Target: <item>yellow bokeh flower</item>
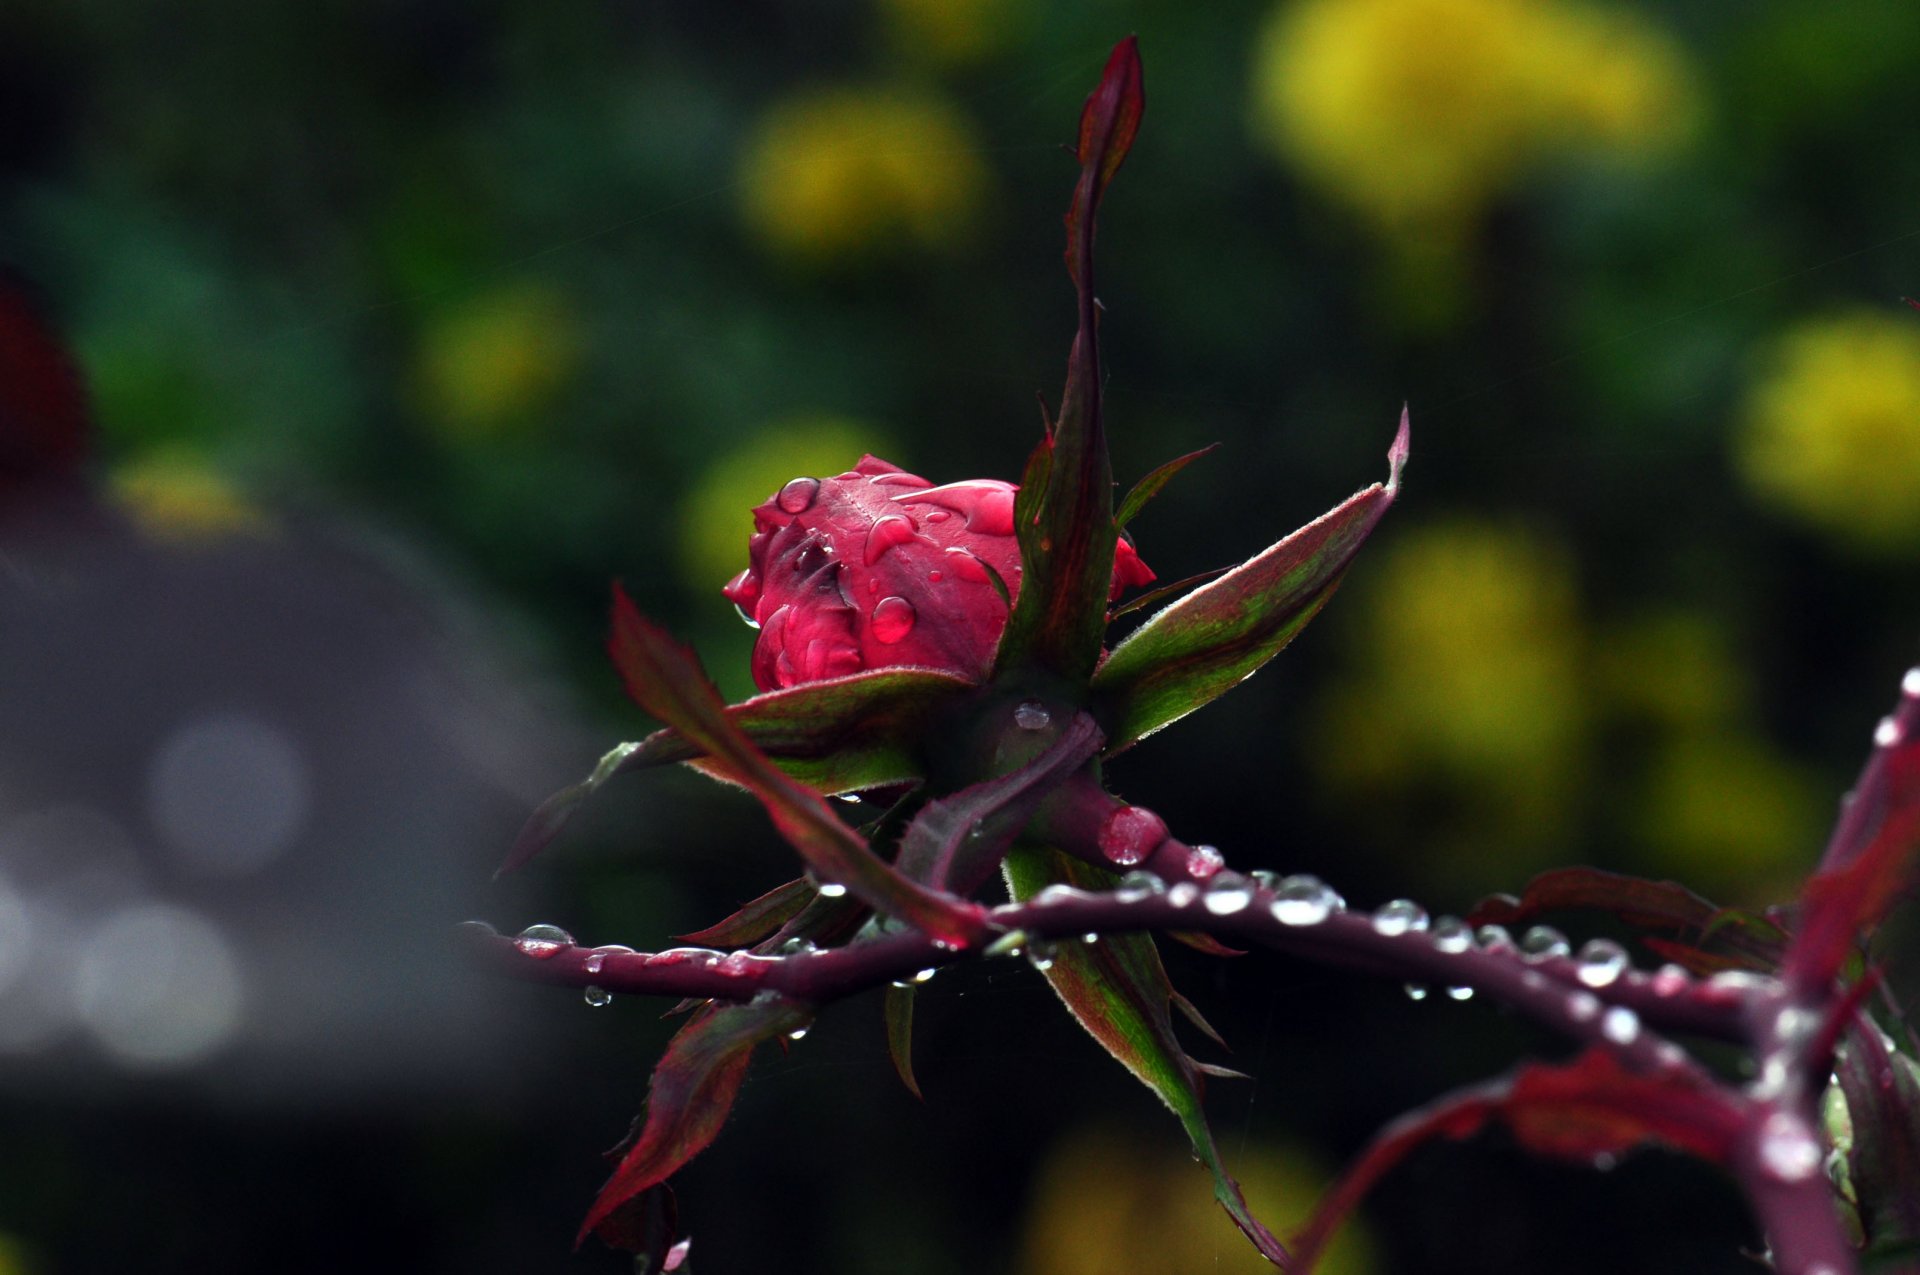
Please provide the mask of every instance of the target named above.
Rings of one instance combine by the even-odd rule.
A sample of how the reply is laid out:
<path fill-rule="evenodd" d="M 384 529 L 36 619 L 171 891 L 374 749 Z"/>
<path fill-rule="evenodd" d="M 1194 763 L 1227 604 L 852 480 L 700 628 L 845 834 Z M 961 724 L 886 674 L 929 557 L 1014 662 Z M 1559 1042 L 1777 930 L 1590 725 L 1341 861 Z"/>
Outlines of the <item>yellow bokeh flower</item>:
<path fill-rule="evenodd" d="M 1860 311 L 1809 322 L 1781 337 L 1748 397 L 1742 430 L 1735 441 L 1735 458 L 1744 480 L 1762 500 L 1859 550 L 1904 557 L 1920 556 L 1920 319 L 1905 312 Z"/>
<path fill-rule="evenodd" d="M 1151 1272 L 1155 1275 L 1256 1275 L 1273 1271 L 1214 1200 L 1207 1176 L 1184 1151 L 1142 1143 L 1139 1138 L 1089 1130 L 1068 1136 L 1052 1151 L 1038 1176 L 1017 1271 L 1022 1275 L 1109 1275 L 1117 1271 Z M 1330 1176 L 1298 1150 L 1258 1145 L 1235 1151 L 1229 1163 L 1255 1215 L 1276 1234 L 1284 1235 L 1302 1226 L 1330 1183 Z M 1342 1227 L 1314 1269 L 1326 1275 L 1362 1275 L 1375 1269 L 1373 1247 L 1362 1224 L 1355 1218 Z"/>
<path fill-rule="evenodd" d="M 970 123 L 945 100 L 919 90 L 835 88 L 817 91 L 781 102 L 766 116 L 746 149 L 740 173 L 744 216 L 751 231 L 772 250 L 797 262 L 816 264 L 901 245 L 946 249 L 964 240 L 975 223 L 987 194 L 988 172 Z"/>
<path fill-rule="evenodd" d="M 157 453 L 115 468 L 109 483 L 118 505 L 145 531 L 158 538 L 179 541 L 212 539 L 264 530 L 269 522 L 262 512 L 213 467 L 194 455 L 173 451 Z"/>
<path fill-rule="evenodd" d="M 944 67 L 957 67 L 975 64 L 1005 47 L 1027 12 L 1011 0 L 878 0 L 880 13 L 894 48 L 904 57 Z"/>
<path fill-rule="evenodd" d="M 1591 705 L 1584 674 L 1585 642 L 1570 565 L 1552 544 L 1520 529 L 1460 521 L 1430 526 L 1393 542 L 1381 558 L 1371 559 L 1345 617 L 1353 665 L 1323 700 L 1314 762 L 1335 790 L 1363 796 L 1375 814 L 1396 803 L 1421 806 L 1426 843 L 1448 848 L 1450 870 L 1506 868 L 1514 855 L 1543 860 L 1566 833 L 1585 774 Z M 1425 811 L 1433 800 L 1448 803 L 1445 812 Z"/>
<path fill-rule="evenodd" d="M 1735 730 L 1686 732 L 1655 750 L 1638 803 L 1638 843 L 1653 854 L 1650 861 L 1666 873 L 1683 873 L 1689 883 L 1712 897 L 1757 902 L 1788 896 L 1819 853 L 1821 828 L 1831 814 L 1814 779 L 1755 737 Z"/>
<path fill-rule="evenodd" d="M 1692 72 L 1677 45 L 1637 13 L 1549 0 L 1307 0 L 1278 8 L 1258 40 L 1253 82 L 1255 131 L 1308 177 L 1396 234 L 1453 234 L 1531 165 L 1569 144 L 1640 150 L 1672 138 L 1692 113 Z"/>
<path fill-rule="evenodd" d="M 792 477 L 836 474 L 851 468 L 865 452 L 896 460 L 890 441 L 881 430 L 843 417 L 814 415 L 790 418 L 772 424 L 715 461 L 696 481 L 685 499 L 679 523 L 682 529 L 681 558 L 687 584 L 698 592 L 717 596 L 719 587 L 748 564 L 747 540 L 752 530 L 751 509 L 765 501 Z"/>
<path fill-rule="evenodd" d="M 450 441 L 462 442 L 527 433 L 542 424 L 540 413 L 578 370 L 582 338 L 572 312 L 555 291 L 537 283 L 520 283 L 485 291 L 430 319 L 421 336 L 415 367 L 416 396 L 424 417 Z"/>

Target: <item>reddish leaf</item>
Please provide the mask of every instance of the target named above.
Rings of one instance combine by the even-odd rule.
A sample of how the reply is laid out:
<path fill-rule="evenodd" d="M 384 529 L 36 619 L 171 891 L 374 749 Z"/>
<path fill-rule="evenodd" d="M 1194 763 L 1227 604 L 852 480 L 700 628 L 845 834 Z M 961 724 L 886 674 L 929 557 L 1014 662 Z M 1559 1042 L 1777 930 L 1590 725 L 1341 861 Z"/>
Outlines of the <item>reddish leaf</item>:
<path fill-rule="evenodd" d="M 1216 1199 L 1267 1260 L 1284 1268 L 1289 1264 L 1286 1249 L 1253 1215 L 1237 1182 L 1226 1171 L 1201 1105 L 1203 1067 L 1187 1055 L 1174 1034 L 1169 1009 L 1176 999 L 1150 935 L 1139 933 L 1104 935 L 1097 943 L 1061 942 L 1044 976 L 1074 1017 L 1111 1055 L 1158 1095 L 1185 1127 L 1195 1154 L 1213 1173 Z M 1004 870 L 1015 898 L 1027 899 L 1054 880 L 1094 890 L 1110 884 L 1113 876 L 1057 852 L 1023 848 L 1008 857 Z"/>
<path fill-rule="evenodd" d="M 1129 37 L 1114 48 L 1102 78 L 1083 109 L 1077 151 L 1081 173 L 1067 217 L 1067 265 L 1076 290 L 1078 329 L 1070 352 L 1068 377 L 1059 412 L 1048 437 L 1030 462 L 1016 514 L 1025 578 L 996 655 L 996 673 L 1031 664 L 1073 683 L 1083 683 L 1099 661 L 1117 534 L 1112 514 L 1112 475 L 1101 415 L 1101 386 L 1092 254 L 1099 200 L 1132 145 L 1144 111 L 1143 76 L 1135 38 Z"/>
<path fill-rule="evenodd" d="M 1913 852 L 1920 843 L 1920 670 L 1907 673 L 1899 706 L 1877 729 L 1875 747 L 1817 872 L 1803 890 L 1794 937 L 1785 962 L 1785 976 L 1801 989 L 1821 997 L 1863 936 L 1875 926 L 1909 882 Z"/>
<path fill-rule="evenodd" d="M 1526 1065 L 1509 1079 L 1463 1089 L 1398 1119 L 1382 1131 L 1322 1200 L 1296 1242 L 1294 1254 L 1300 1275 L 1309 1271 L 1337 1227 L 1374 1185 L 1414 1148 L 1438 1136 L 1461 1140 L 1478 1132 L 1492 1117 L 1504 1119 L 1522 1146 L 1539 1154 L 1586 1161 L 1600 1155 L 1615 1155 L 1649 1144 L 1663 1145 L 1716 1162 L 1727 1161 L 1746 1123 L 1739 1100 L 1679 1073 L 1642 1074 L 1628 1071 L 1607 1050 L 1591 1049 L 1566 1065 Z"/>
<path fill-rule="evenodd" d="M 896 985 L 887 988 L 884 999 L 884 1012 L 890 1056 L 897 1074 L 906 1087 L 915 1097 L 924 1099 L 913 1071 L 911 1053 L 913 1012 L 916 989 L 911 985 Z"/>
<path fill-rule="evenodd" d="M 1227 574 L 1156 613 L 1118 645 L 1092 678 L 1098 709 L 1108 727 L 1110 755 L 1217 698 L 1257 670 L 1289 643 L 1331 596 L 1357 552 L 1395 498 L 1408 450 L 1409 425 L 1404 412 L 1389 454 L 1390 480 L 1366 489 Z"/>
<path fill-rule="evenodd" d="M 17 488 L 64 484 L 77 481 L 91 445 L 91 423 L 85 389 L 62 337 L 54 330 L 29 284 L 10 271 L 0 270 L 0 498 Z"/>
<path fill-rule="evenodd" d="M 930 719 L 973 686 L 963 678 L 935 670 L 888 668 L 757 695 L 726 709 L 727 716 L 788 775 L 812 788 L 830 795 L 918 779 L 923 771 L 916 749 Z M 551 796 L 527 820 L 499 873 L 513 872 L 537 855 L 559 835 L 585 800 L 616 775 L 656 765 L 685 762 L 729 783 L 731 774 L 671 727 L 638 742 L 623 743 L 605 755 L 588 778 Z"/>
<path fill-rule="evenodd" d="M 1785 946 L 1785 933 L 1770 921 L 1747 912 L 1721 908 L 1676 882 L 1651 880 L 1587 867 L 1569 867 L 1542 872 L 1527 883 L 1520 898 L 1496 895 L 1482 901 L 1468 916 L 1469 923 L 1518 926 L 1544 913 L 1563 910 L 1600 911 L 1637 930 L 1665 930 L 1696 936 L 1706 947 L 1679 946 L 1651 938 L 1643 939 L 1649 948 L 1699 973 L 1731 968 L 1775 969 Z"/>
<path fill-rule="evenodd" d="M 676 1034 L 653 1074 L 641 1129 L 587 1215 L 578 1239 L 593 1232 L 636 1196 L 657 1186 L 712 1142 L 726 1119 L 746 1073 L 755 1046 L 803 1026 L 811 1020 L 812 1009 L 789 1000 L 777 1000 L 703 1009 Z"/>
<path fill-rule="evenodd" d="M 864 838 L 837 817 L 823 796 L 783 773 L 732 719 L 693 654 L 644 617 L 616 587 L 610 652 L 631 694 L 643 709 L 670 725 L 761 800 L 779 831 L 824 882 L 841 884 L 867 905 L 907 921 L 940 941 L 970 945 L 983 928 L 982 908 L 927 889 L 907 879 L 874 854 Z"/>
<path fill-rule="evenodd" d="M 778 930 L 799 913 L 817 896 L 817 892 L 804 877 L 780 886 L 754 899 L 720 922 L 700 930 L 676 936 L 682 942 L 694 945 L 727 948 L 748 947 L 758 943 Z"/>
<path fill-rule="evenodd" d="M 1116 607 L 1109 612 L 1109 621 L 1158 605 L 1195 588 L 1226 573 L 1232 567 L 1219 567 L 1203 571 L 1139 595 Z"/>
<path fill-rule="evenodd" d="M 1869 1245 L 1920 1244 L 1920 1123 L 1920 1069 L 1865 1017 L 1856 1015 L 1834 1062 L 1854 1133 L 1851 1147 L 1847 1149 L 1849 1174 Z"/>

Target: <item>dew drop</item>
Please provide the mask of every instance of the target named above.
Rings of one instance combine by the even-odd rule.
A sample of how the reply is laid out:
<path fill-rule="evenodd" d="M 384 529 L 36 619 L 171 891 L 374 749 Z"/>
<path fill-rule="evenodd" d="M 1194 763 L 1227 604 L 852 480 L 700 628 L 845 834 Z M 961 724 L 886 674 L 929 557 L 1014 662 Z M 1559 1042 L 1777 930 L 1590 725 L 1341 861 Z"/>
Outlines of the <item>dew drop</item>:
<path fill-rule="evenodd" d="M 1270 870 L 1260 869 L 1249 872 L 1248 877 L 1259 889 L 1270 891 L 1278 885 L 1281 878 L 1280 874 Z"/>
<path fill-rule="evenodd" d="M 796 1042 L 805 1038 L 809 1029 L 805 1027 L 798 1027 L 787 1033 L 786 1039 Z"/>
<path fill-rule="evenodd" d="M 761 629 L 761 624 L 747 608 L 736 602 L 734 608 L 739 617 L 750 629 L 757 630 Z"/>
<path fill-rule="evenodd" d="M 1761 1165 L 1772 1176 L 1781 1182 L 1792 1183 L 1805 1181 L 1820 1171 L 1824 1157 L 1819 1144 L 1803 1120 L 1786 1111 L 1776 1111 L 1767 1117 L 1761 1127 L 1757 1149 Z"/>
<path fill-rule="evenodd" d="M 605 958 L 604 954 L 596 951 L 588 955 L 583 962 L 583 970 L 589 974 L 598 974 L 602 972 Z"/>
<path fill-rule="evenodd" d="M 1253 891 L 1246 879 L 1230 873 L 1220 873 L 1213 878 L 1204 892 L 1203 903 L 1206 910 L 1214 915 L 1225 916 L 1235 914 L 1246 909 L 1253 901 Z"/>
<path fill-rule="evenodd" d="M 1155 874 L 1142 870 L 1134 870 L 1123 875 L 1117 885 L 1114 894 L 1116 900 L 1125 903 L 1135 903 L 1165 893 L 1167 889 L 1166 883 Z"/>
<path fill-rule="evenodd" d="M 1386 937 L 1396 937 L 1412 932 L 1426 931 L 1429 923 L 1428 915 L 1423 907 L 1414 901 L 1406 899 L 1395 899 L 1382 906 L 1373 914 L 1372 925 L 1376 932 Z"/>
<path fill-rule="evenodd" d="M 1051 716 L 1048 710 L 1037 701 L 1024 701 L 1015 708 L 1013 718 L 1015 724 L 1020 730 L 1035 731 L 1043 730 L 1051 724 Z"/>
<path fill-rule="evenodd" d="M 1027 955 L 1030 964 L 1038 972 L 1045 973 L 1053 967 L 1056 958 L 1057 948 L 1054 943 L 1035 940 L 1028 944 Z"/>
<path fill-rule="evenodd" d="M 1081 936 L 1081 942 L 1086 945 L 1091 946 L 1097 944 L 1100 939 L 1100 935 L 1096 932 L 1089 931 Z"/>
<path fill-rule="evenodd" d="M 1431 939 L 1436 949 L 1446 954 L 1463 954 L 1473 947 L 1473 934 L 1471 928 L 1459 918 L 1449 916 L 1442 918 L 1433 925 Z"/>
<path fill-rule="evenodd" d="M 514 940 L 514 946 L 523 954 L 532 958 L 542 960 L 550 959 L 564 949 L 574 945 L 573 936 L 560 927 L 548 924 L 535 924 L 526 928 Z"/>
<path fill-rule="evenodd" d="M 918 971 L 911 978 L 912 984 L 922 985 L 932 980 L 937 972 L 934 968 L 926 968 Z"/>
<path fill-rule="evenodd" d="M 1907 698 L 1920 699 L 1920 667 L 1915 667 L 1908 670 L 1904 676 L 1901 685 L 1902 692 Z"/>
<path fill-rule="evenodd" d="M 1595 938 L 1583 945 L 1577 957 L 1576 976 L 1581 983 L 1593 988 L 1607 987 L 1617 981 L 1629 966 L 1629 956 L 1620 944 L 1609 939 Z"/>
<path fill-rule="evenodd" d="M 1516 945 L 1509 931 L 1503 926 L 1496 924 L 1488 924 L 1480 927 L 1476 933 L 1476 939 L 1479 946 L 1485 951 L 1512 951 Z"/>
<path fill-rule="evenodd" d="M 882 599 L 875 607 L 871 618 L 872 632 L 875 639 L 884 644 L 895 644 L 905 639 L 914 627 L 917 616 L 912 603 L 905 598 L 895 595 Z"/>
<path fill-rule="evenodd" d="M 986 584 L 991 581 L 987 568 L 979 558 L 964 548 L 950 547 L 944 551 L 942 563 L 961 580 L 969 583 Z M 944 511 L 936 510 L 926 515 L 929 521 L 943 521 L 947 515 Z"/>
<path fill-rule="evenodd" d="M 1522 937 L 1520 947 L 1529 960 L 1538 960 L 1569 956 L 1571 949 L 1568 940 L 1557 930 L 1549 926 L 1537 925 L 1528 929 Z"/>
<path fill-rule="evenodd" d="M 1795 1006 L 1788 1006 L 1781 1009 L 1775 1017 L 1774 1032 L 1783 1044 L 1796 1048 L 1806 1043 L 1820 1025 L 1821 1017 L 1817 1012 L 1807 1008 Z"/>
<path fill-rule="evenodd" d="M 1184 863 L 1187 873 L 1196 880 L 1206 881 L 1226 866 L 1224 857 L 1217 847 L 1210 845 L 1196 845 L 1189 850 Z"/>
<path fill-rule="evenodd" d="M 1881 718 L 1876 726 L 1873 736 L 1874 743 L 1879 747 L 1890 748 L 1900 744 L 1904 735 L 1900 723 L 1896 718 L 1889 716 Z"/>
<path fill-rule="evenodd" d="M 595 1008 L 601 1008 L 610 1004 L 613 999 L 612 993 L 600 987 L 589 985 L 583 991 L 583 999 L 586 1005 Z"/>
<path fill-rule="evenodd" d="M 818 950 L 815 944 L 810 940 L 804 937 L 796 935 L 785 940 L 777 950 L 783 956 L 803 955 L 812 953 Z"/>
<path fill-rule="evenodd" d="M 787 482 L 776 495 L 775 502 L 780 510 L 790 515 L 798 515 L 808 510 L 814 503 L 821 485 L 818 479 L 810 477 L 800 477 Z"/>
<path fill-rule="evenodd" d="M 1672 997 L 1685 992 L 1691 984 L 1692 978 L 1685 969 L 1678 965 L 1669 963 L 1663 965 L 1651 976 L 1649 984 L 1651 990 L 1657 997 Z"/>
<path fill-rule="evenodd" d="M 1600 1030 L 1602 1036 L 1613 1044 L 1624 1047 L 1630 1045 L 1638 1037 L 1641 1027 L 1639 1017 L 1632 1009 L 1622 1006 L 1614 1006 L 1607 1009 L 1601 1019 Z"/>
<path fill-rule="evenodd" d="M 1416 1002 L 1426 999 L 1429 994 L 1428 988 L 1422 984 L 1414 983 L 1407 983 L 1404 987 L 1404 992 L 1409 999 Z"/>
<path fill-rule="evenodd" d="M 1189 906 L 1200 897 L 1200 888 L 1191 882 L 1185 881 L 1176 884 L 1168 891 L 1167 898 L 1168 904 L 1177 909 L 1183 909 Z"/>
<path fill-rule="evenodd" d="M 1589 992 L 1576 992 L 1568 998 L 1566 1006 L 1569 1016 L 1576 1022 L 1590 1022 L 1599 1015 L 1602 1007 L 1599 999 Z"/>
<path fill-rule="evenodd" d="M 1338 895 L 1316 876 L 1302 874 L 1284 878 L 1275 889 L 1270 911 L 1276 921 L 1289 926 L 1316 925 L 1326 921 L 1335 909 Z"/>
<path fill-rule="evenodd" d="M 1042 888 L 1032 898 L 1032 903 L 1044 907 L 1071 902 L 1085 897 L 1084 892 L 1064 883 L 1054 883 Z"/>
<path fill-rule="evenodd" d="M 834 899 L 847 895 L 847 887 L 843 884 L 835 882 L 819 882 L 816 887 L 817 892 L 821 898 Z"/>
<path fill-rule="evenodd" d="M 1446 994 L 1455 1001 L 1466 1001 L 1474 995 L 1472 987 L 1461 985 L 1447 987 Z"/>
<path fill-rule="evenodd" d="M 865 565 L 872 566 L 891 549 L 915 540 L 916 530 L 910 519 L 900 514 L 889 514 L 875 521 L 870 528 L 864 545 L 863 558 Z"/>
<path fill-rule="evenodd" d="M 1160 817 L 1149 809 L 1130 805 L 1123 805 L 1112 811 L 1104 821 L 1098 834 L 1098 845 L 1103 855 L 1112 863 L 1123 866 L 1130 866 L 1141 862 L 1166 839 L 1167 829 Z"/>

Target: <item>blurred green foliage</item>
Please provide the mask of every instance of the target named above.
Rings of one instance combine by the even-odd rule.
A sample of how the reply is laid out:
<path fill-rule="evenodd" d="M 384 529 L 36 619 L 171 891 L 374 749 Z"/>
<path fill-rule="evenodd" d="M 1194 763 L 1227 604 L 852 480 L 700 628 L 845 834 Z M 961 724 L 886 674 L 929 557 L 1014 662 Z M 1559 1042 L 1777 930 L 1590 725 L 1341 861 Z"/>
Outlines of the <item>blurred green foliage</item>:
<path fill-rule="evenodd" d="M 1415 424 L 1407 494 L 1322 620 L 1249 692 L 1143 745 L 1116 782 L 1240 864 L 1323 872 L 1358 902 L 1411 889 L 1454 911 L 1546 864 L 1588 862 L 1689 879 L 1728 902 L 1768 902 L 1814 857 L 1822 825 L 1920 636 L 1920 319 L 1896 301 L 1920 285 L 1920 35 L 1910 1 L 1236 0 L 1205 6 L 1138 0 L 539 6 L 443 0 L 287 5 L 11 0 L 0 16 L 0 254 L 47 286 L 73 331 L 99 405 L 102 476 L 154 525 L 218 532 L 296 508 L 374 522 L 424 546 L 570 675 L 609 740 L 642 730 L 599 656 L 609 579 L 696 642 L 727 689 L 743 691 L 748 638 L 717 589 L 744 558 L 750 508 L 795 467 L 846 468 L 866 449 L 937 481 L 1016 474 L 1038 428 L 1032 393 L 1056 394 L 1073 319 L 1059 243 L 1076 109 L 1114 37 L 1137 29 L 1147 61 L 1148 123 L 1102 224 L 1111 431 L 1123 483 L 1170 456 L 1220 440 L 1133 528 L 1163 580 L 1240 559 L 1377 477 L 1401 402 Z M 742 899 L 779 879 L 767 849 L 700 849 L 706 902 Z M 598 920 L 658 915 L 589 852 L 566 872 Z M 1536 1268 L 1607 1260 L 1542 1226 Z M 1345 1098 L 1307 1122 L 1333 1145 L 1369 1123 Z M 885 1270 L 946 1271 L 985 1258 L 893 1251 Z M 601 850 L 658 855 L 645 831 L 601 829 Z M 1420 1095 L 1441 1081 L 1386 1068 L 1380 1088 Z M 1464 1249 L 1421 1270 L 1491 1269 Z"/>

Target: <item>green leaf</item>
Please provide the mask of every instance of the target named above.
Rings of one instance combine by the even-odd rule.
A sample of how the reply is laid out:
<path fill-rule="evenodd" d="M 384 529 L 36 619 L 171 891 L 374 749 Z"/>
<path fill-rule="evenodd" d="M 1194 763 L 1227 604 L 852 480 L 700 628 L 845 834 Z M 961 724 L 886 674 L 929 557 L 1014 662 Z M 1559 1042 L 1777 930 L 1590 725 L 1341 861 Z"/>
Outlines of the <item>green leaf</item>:
<path fill-rule="evenodd" d="M 1163 489 L 1172 478 L 1189 464 L 1215 450 L 1220 446 L 1216 443 L 1166 462 L 1142 478 L 1129 492 L 1121 503 L 1114 519 L 1116 527 L 1123 528 Z"/>
<path fill-rule="evenodd" d="M 1081 686 L 1093 671 L 1101 649 L 1117 533 L 1112 516 L 1112 473 L 1100 412 L 1100 375 L 1093 270 L 1093 247 L 1099 201 L 1137 135 L 1145 105 L 1142 71 L 1135 38 L 1129 37 L 1114 48 L 1100 82 L 1083 108 L 1076 154 L 1082 170 L 1067 217 L 1067 265 L 1076 290 L 1078 329 L 1070 352 L 1068 377 L 1058 416 L 1042 449 L 1028 465 L 1029 479 L 1044 465 L 1045 480 L 1016 503 L 1016 527 L 1025 575 L 996 656 L 996 673 L 1033 667 Z"/>
<path fill-rule="evenodd" d="M 955 674 L 931 669 L 889 668 L 767 692 L 726 708 L 727 716 L 788 775 L 811 788 L 830 795 L 919 779 L 923 771 L 916 745 L 930 720 L 972 689 L 973 684 Z M 555 793 L 534 812 L 518 836 L 499 874 L 522 867 L 557 838 L 583 802 L 617 774 L 682 761 L 730 783 L 732 778 L 686 737 L 669 727 L 638 742 L 624 742 L 606 754 L 586 780 Z"/>
<path fill-rule="evenodd" d="M 1289 643 L 1331 596 L 1359 548 L 1396 498 L 1408 448 L 1408 423 L 1405 413 L 1389 453 L 1390 475 L 1386 484 L 1375 484 L 1228 573 L 1158 612 L 1120 643 L 1093 677 L 1096 710 L 1108 726 L 1110 756 L 1213 700 L 1256 671 Z"/>
<path fill-rule="evenodd" d="M 1213 1174 L 1216 1199 L 1267 1260 L 1284 1268 L 1288 1260 L 1284 1247 L 1252 1214 L 1237 1183 L 1225 1170 L 1202 1107 L 1200 1067 L 1185 1053 L 1175 1036 L 1169 1010 L 1175 996 L 1150 935 L 1138 933 L 1109 935 L 1092 945 L 1075 940 L 1062 943 L 1045 975 L 1056 993 L 1081 1025 L 1118 1061 L 1159 1096 L 1185 1127 L 1195 1154 Z M 1112 876 L 1054 850 L 1020 846 L 1006 860 L 1006 875 L 1015 899 L 1026 899 L 1056 880 L 1094 891 L 1112 885 Z"/>
<path fill-rule="evenodd" d="M 749 902 L 720 922 L 700 930 L 675 936 L 680 942 L 704 946 L 731 948 L 753 946 L 774 933 L 803 910 L 818 895 L 813 886 L 803 877 L 779 886 Z"/>
<path fill-rule="evenodd" d="M 642 1126 L 589 1211 L 576 1242 L 583 1239 L 635 1196 L 661 1183 L 712 1142 L 726 1119 L 746 1073 L 755 1046 L 806 1025 L 812 1019 L 812 1008 L 783 998 L 702 1010 L 675 1035 L 652 1077 Z"/>
<path fill-rule="evenodd" d="M 912 1068 L 911 1045 L 913 1013 L 916 988 L 911 985 L 889 985 L 885 993 L 884 1010 L 890 1055 L 897 1073 L 906 1087 L 915 1097 L 924 1100 Z"/>
<path fill-rule="evenodd" d="M 693 654 L 641 614 L 623 592 L 616 587 L 609 651 L 631 694 L 643 709 L 673 728 L 761 801 L 779 832 L 800 854 L 821 882 L 841 885 L 867 905 L 903 920 L 940 941 L 969 946 L 984 931 L 983 908 L 928 889 L 906 878 L 874 853 L 864 837 L 839 819 L 822 795 L 782 772 L 733 720 Z"/>

